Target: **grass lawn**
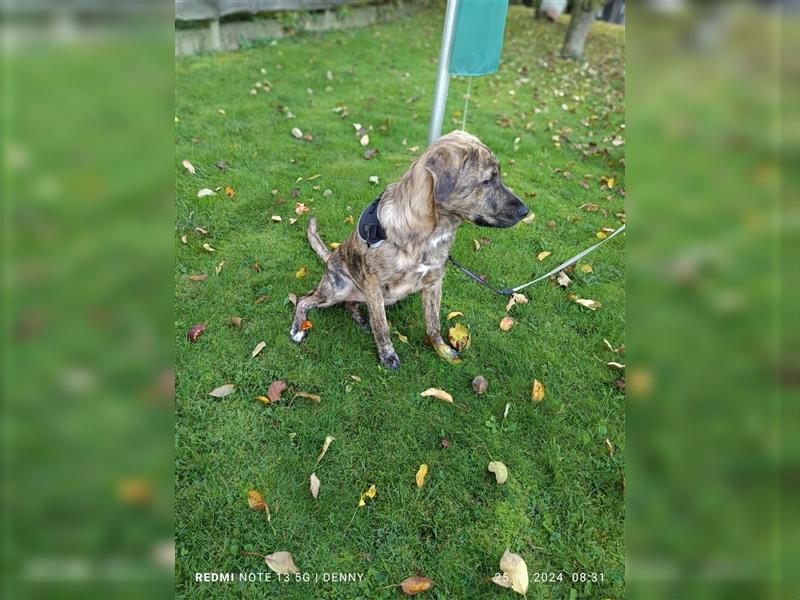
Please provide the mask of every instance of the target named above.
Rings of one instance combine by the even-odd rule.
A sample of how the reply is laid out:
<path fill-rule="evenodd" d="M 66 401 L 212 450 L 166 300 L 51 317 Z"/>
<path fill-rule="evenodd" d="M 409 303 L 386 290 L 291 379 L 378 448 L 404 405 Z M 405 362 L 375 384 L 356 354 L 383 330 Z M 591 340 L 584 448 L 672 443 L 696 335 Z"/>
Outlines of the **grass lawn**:
<path fill-rule="evenodd" d="M 621 376 L 605 363 L 626 360 L 604 347 L 604 337 L 617 347 L 624 343 L 624 237 L 618 237 L 578 264 L 591 264 L 591 274 L 575 268 L 569 290 L 544 282 L 526 290 L 530 303 L 510 309 L 516 324 L 506 333 L 498 328 L 506 304 L 451 268 L 444 281 L 442 315 L 461 310 L 473 337 L 460 365 L 443 363 L 424 342 L 424 322 L 418 295 L 387 309 L 395 344 L 402 364 L 398 373 L 380 367 L 371 336 L 357 327 L 342 307 L 310 312 L 313 330 L 301 346 L 287 336 L 293 309 L 286 296 L 310 292 L 324 269 L 304 237 L 307 218 L 315 214 L 325 242 L 342 241 L 354 227 L 347 221 L 401 175 L 425 146 L 443 9 L 425 9 L 411 17 L 364 29 L 290 38 L 239 52 L 177 60 L 176 134 L 176 589 L 181 598 L 392 598 L 400 591 L 384 587 L 419 573 L 436 581 L 429 598 L 514 597 L 489 581 L 506 547 L 524 557 L 531 575 L 530 598 L 622 598 L 624 594 L 624 396 L 615 383 Z M 527 8 L 511 7 L 499 73 L 474 80 L 466 127 L 493 149 L 503 165 L 506 183 L 529 204 L 536 220 L 505 231 L 462 225 L 452 252 L 456 258 L 500 285 L 515 285 L 533 278 L 593 243 L 602 227 L 618 228 L 624 207 L 624 146 L 611 143 L 614 136 L 624 137 L 624 31 L 597 24 L 589 36 L 586 67 L 555 58 L 567 25 L 535 22 Z M 361 583 L 195 584 L 194 572 L 267 571 L 262 559 L 242 552 L 267 553 L 288 550 L 302 572 L 363 572 Z M 286 392 L 282 401 L 269 407 L 255 400 L 275 380 L 285 380 L 291 389 L 320 394 L 320 405 Z M 459 127 L 467 80 L 452 80 L 445 131 Z M 274 533 L 263 514 L 247 509 L 247 491 L 258 489 L 271 507 Z M 378 157 L 366 161 L 353 124 L 365 126 Z M 499 486 L 486 468 L 489 460 L 501 460 L 509 469 L 508 483 Z M 447 390 L 464 409 L 418 394 L 430 386 Z M 237 385 L 234 394 L 215 400 L 207 392 L 228 381 Z M 603 573 L 603 583 L 572 583 L 571 573 Z M 188 327 L 204 322 L 208 330 L 194 344 L 185 340 Z M 489 380 L 488 392 L 477 397 L 469 384 L 479 373 Z M 309 496 L 309 476 L 314 470 L 322 482 L 318 501 Z M 594 313 L 570 300 L 569 294 L 603 303 Z M 422 462 L 430 466 L 426 484 L 418 490 L 413 477 Z M 534 378 L 547 387 L 543 402 L 530 400 Z M 537 583 L 535 573 L 564 573 L 563 582 Z M 314 462 L 327 434 L 337 438 L 317 467 Z M 377 496 L 358 510 L 358 496 L 375 483 Z M 254 82 L 268 80 L 272 91 L 249 94 Z M 292 137 L 293 126 L 313 135 L 312 142 Z M 215 196 L 197 198 L 199 188 L 221 188 Z M 311 212 L 297 216 L 294 203 L 303 202 Z M 250 353 L 262 339 L 267 347 L 253 359 Z M 186 158 L 197 168 L 194 176 L 180 165 Z M 244 319 L 240 329 L 228 324 L 234 314 Z M 476 252 L 473 240 L 492 240 Z M 512 407 L 501 428 L 506 403 Z"/>

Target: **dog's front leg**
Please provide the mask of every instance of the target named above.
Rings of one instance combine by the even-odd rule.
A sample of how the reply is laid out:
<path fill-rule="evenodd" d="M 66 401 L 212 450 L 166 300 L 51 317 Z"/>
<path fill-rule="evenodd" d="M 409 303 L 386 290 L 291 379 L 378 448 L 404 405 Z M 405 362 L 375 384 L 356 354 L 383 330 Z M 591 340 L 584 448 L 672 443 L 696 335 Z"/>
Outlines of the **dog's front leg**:
<path fill-rule="evenodd" d="M 426 325 L 426 332 L 431 344 L 434 348 L 440 357 L 449 362 L 459 362 L 459 355 L 455 350 L 445 343 L 441 335 L 440 315 L 442 280 L 440 279 L 430 286 L 421 290 L 421 296 Z"/>
<path fill-rule="evenodd" d="M 380 359 L 383 365 L 390 369 L 395 370 L 399 369 L 400 365 L 400 361 L 393 347 L 389 333 L 388 324 L 385 312 L 384 300 L 380 290 L 380 285 L 377 283 L 365 291 L 365 296 L 369 314 L 369 321 Z"/>

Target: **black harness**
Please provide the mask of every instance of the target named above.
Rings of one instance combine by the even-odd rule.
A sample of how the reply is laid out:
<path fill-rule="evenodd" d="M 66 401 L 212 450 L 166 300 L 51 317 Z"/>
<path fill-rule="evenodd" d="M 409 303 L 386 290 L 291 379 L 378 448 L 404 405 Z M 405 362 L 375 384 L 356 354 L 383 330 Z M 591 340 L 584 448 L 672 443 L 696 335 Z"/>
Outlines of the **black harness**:
<path fill-rule="evenodd" d="M 366 243 L 369 248 L 374 248 L 380 245 L 386 238 L 385 231 L 381 225 L 378 216 L 378 207 L 381 199 L 381 195 L 363 210 L 358 220 L 357 231 L 360 238 Z"/>

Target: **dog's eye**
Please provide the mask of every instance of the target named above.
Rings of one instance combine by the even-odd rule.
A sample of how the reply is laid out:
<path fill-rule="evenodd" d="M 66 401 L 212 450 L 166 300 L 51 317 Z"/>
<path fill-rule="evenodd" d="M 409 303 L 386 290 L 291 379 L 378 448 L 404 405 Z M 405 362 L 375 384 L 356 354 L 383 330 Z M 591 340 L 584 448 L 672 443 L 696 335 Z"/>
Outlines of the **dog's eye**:
<path fill-rule="evenodd" d="M 489 178 L 482 182 L 484 186 L 485 185 L 488 185 L 492 183 L 493 183 L 496 178 L 497 174 L 495 171 Z"/>

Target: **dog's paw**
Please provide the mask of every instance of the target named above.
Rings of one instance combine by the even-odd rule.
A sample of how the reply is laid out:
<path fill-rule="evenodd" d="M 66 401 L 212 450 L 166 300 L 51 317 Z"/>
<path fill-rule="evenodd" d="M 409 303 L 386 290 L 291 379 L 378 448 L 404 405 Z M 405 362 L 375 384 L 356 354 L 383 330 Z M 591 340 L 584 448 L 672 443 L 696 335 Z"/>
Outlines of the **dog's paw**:
<path fill-rule="evenodd" d="M 307 335 L 308 331 L 299 329 L 297 326 L 293 325 L 290 331 L 290 337 L 292 341 L 298 344 L 304 340 Z"/>
<path fill-rule="evenodd" d="M 380 354 L 380 359 L 383 365 L 387 368 L 391 370 L 398 370 L 400 366 L 400 360 L 396 353 L 392 350 Z"/>
<path fill-rule="evenodd" d="M 456 364 L 461 362 L 459 355 L 453 348 L 443 342 L 434 346 L 436 352 L 439 357 L 451 364 Z"/>

